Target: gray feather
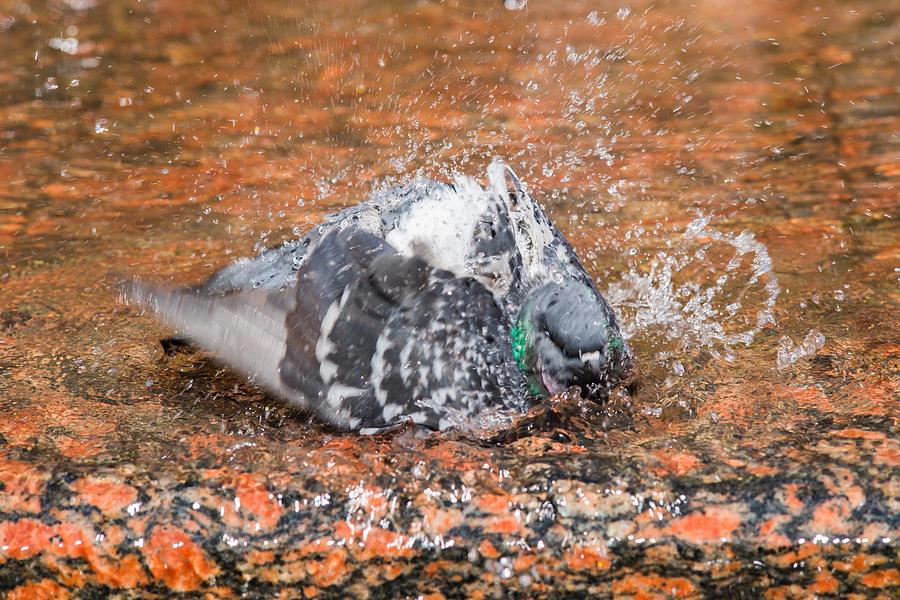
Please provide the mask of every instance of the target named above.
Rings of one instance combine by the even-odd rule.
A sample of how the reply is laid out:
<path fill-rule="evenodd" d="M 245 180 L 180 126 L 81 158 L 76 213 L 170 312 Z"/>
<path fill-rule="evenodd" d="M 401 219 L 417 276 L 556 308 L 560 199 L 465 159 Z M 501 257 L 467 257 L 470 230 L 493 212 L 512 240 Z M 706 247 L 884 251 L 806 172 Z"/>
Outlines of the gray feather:
<path fill-rule="evenodd" d="M 155 313 L 185 337 L 276 394 L 285 395 L 285 390 L 278 375 L 279 362 L 285 351 L 286 330 L 285 318 L 294 305 L 291 289 L 280 292 L 240 291 L 221 295 L 211 294 L 199 289 L 174 290 L 133 281 L 122 287 L 127 300 Z"/>

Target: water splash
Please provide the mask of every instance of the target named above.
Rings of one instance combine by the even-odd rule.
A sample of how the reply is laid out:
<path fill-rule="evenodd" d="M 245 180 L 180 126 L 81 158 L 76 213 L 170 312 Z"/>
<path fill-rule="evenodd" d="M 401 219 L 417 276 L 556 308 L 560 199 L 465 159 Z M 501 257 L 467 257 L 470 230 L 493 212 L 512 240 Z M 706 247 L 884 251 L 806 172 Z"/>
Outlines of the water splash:
<path fill-rule="evenodd" d="M 521 177 L 538 185 L 549 179 L 554 189 L 571 187 L 604 198 L 628 137 L 665 133 L 655 125 L 657 111 L 670 111 L 680 117 L 702 108 L 691 103 L 693 84 L 702 71 L 715 72 L 712 58 L 697 53 L 706 43 L 701 26 L 682 17 L 627 7 L 583 13 L 573 6 L 568 22 L 553 36 L 542 32 L 542 11 L 533 12 L 525 0 L 507 0 L 497 5 L 522 13 L 516 17 L 488 6 L 475 12 L 442 5 L 441 13 L 455 16 L 454 25 L 432 29 L 431 10 L 423 11 L 414 3 L 397 13 L 396 18 L 430 34 L 404 36 L 402 41 L 383 33 L 381 11 L 356 10 L 354 27 L 348 29 L 343 10 L 329 5 L 305 6 L 295 21 L 270 21 L 267 28 L 279 41 L 271 47 L 271 83 L 263 81 L 260 88 L 276 88 L 287 82 L 293 92 L 281 99 L 283 114 L 309 113 L 306 124 L 280 132 L 286 150 L 308 150 L 312 158 L 296 179 L 316 183 L 319 198 L 336 205 L 360 200 L 361 196 L 346 198 L 347 193 L 390 178 L 406 179 L 418 175 L 447 180 L 496 154 L 521 167 Z M 664 24 L 668 44 L 657 44 L 651 31 Z M 655 116 L 649 121 L 634 122 L 633 114 L 645 108 Z M 701 134 L 686 134 L 686 149 L 698 145 Z M 486 22 L 491 25 L 489 36 L 476 36 Z M 549 143 L 548 130 L 565 143 Z"/>
<path fill-rule="evenodd" d="M 634 269 L 608 288 L 604 295 L 621 312 L 623 333 L 630 339 L 638 338 L 655 349 L 659 358 L 666 358 L 686 349 L 703 348 L 716 358 L 732 361 L 737 357 L 733 347 L 741 344 L 748 346 L 763 326 L 775 324 L 773 307 L 781 291 L 767 249 L 748 229 L 738 234 L 719 231 L 708 226 L 709 218 L 702 217 L 690 222 L 675 249 L 658 252 L 649 262 L 649 271 Z"/>
<path fill-rule="evenodd" d="M 480 411 L 476 416 L 431 398 L 425 398 L 418 401 L 419 406 L 430 408 L 443 414 L 445 419 L 450 423 L 450 428 L 460 431 L 472 433 L 481 433 L 485 431 L 501 430 L 511 425 L 519 414 L 518 412 L 501 409 L 487 409 Z"/>
<path fill-rule="evenodd" d="M 813 355 L 824 346 L 826 339 L 825 335 L 816 329 L 811 329 L 807 334 L 801 344 L 795 345 L 789 336 L 783 336 L 780 340 L 776 358 L 776 365 L 779 370 L 783 370 L 800 359 Z"/>

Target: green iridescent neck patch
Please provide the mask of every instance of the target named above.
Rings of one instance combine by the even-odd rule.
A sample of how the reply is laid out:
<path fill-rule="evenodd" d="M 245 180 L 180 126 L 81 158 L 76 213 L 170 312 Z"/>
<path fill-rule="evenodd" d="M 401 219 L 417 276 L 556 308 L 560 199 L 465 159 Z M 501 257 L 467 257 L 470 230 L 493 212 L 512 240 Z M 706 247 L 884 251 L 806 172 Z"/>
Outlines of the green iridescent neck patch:
<path fill-rule="evenodd" d="M 529 338 L 530 328 L 524 316 L 516 321 L 510 332 L 510 340 L 514 357 L 519 367 L 523 372 L 527 372 L 525 361 L 525 357 Z"/>
<path fill-rule="evenodd" d="M 528 315 L 526 311 L 515 323 L 510 331 L 510 339 L 513 355 L 521 372 L 526 375 L 530 392 L 536 396 L 545 397 L 549 395 L 541 380 L 540 374 L 533 372 L 528 363 L 529 356 L 533 342 L 532 328 L 528 321 Z"/>
<path fill-rule="evenodd" d="M 622 338 L 618 335 L 614 334 L 609 334 L 609 348 L 618 351 L 623 347 L 623 342 Z"/>

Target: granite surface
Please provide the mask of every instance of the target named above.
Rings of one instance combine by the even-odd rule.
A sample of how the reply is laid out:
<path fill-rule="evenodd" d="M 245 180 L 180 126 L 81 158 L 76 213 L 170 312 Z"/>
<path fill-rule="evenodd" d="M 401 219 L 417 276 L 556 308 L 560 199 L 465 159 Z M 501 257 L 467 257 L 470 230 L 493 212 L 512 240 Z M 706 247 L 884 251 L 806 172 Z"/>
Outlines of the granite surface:
<path fill-rule="evenodd" d="M 703 443 L 705 423 L 692 427 L 693 444 L 671 447 L 626 428 L 589 447 L 570 442 L 597 412 L 572 394 L 558 397 L 527 423 L 528 436 L 478 443 L 453 435 L 421 439 L 401 433 L 374 437 L 322 435 L 318 447 L 281 447 L 277 461 L 260 444 L 237 447 L 232 436 L 200 431 L 168 449 L 180 462 L 198 465 L 188 472 L 146 473 L 122 462 L 85 468 L 76 461 L 46 460 L 47 449 L 20 447 L 5 453 L 0 469 L 4 490 L 0 535 L 4 557 L 1 581 L 12 598 L 168 596 L 173 591 L 192 597 L 533 597 L 554 598 L 577 597 L 848 597 L 895 597 L 900 583 L 897 554 L 900 446 L 890 417 L 861 416 L 842 422 L 814 410 L 787 430 L 773 431 L 764 439 L 749 440 L 743 431 L 731 431 L 730 447 Z M 249 452 L 255 469 L 231 467 L 232 458 Z M 773 392 L 808 402 L 808 390 L 786 389 Z M 546 425 L 538 435 L 533 423 Z"/>
<path fill-rule="evenodd" d="M 0 596 L 17 600 L 51 598 L 900 598 L 900 247 L 900 10 L 882 2 L 757 2 L 740 7 L 715 1 L 615 5 L 530 3 L 522 12 L 477 3 L 216 3 L 56 1 L 0 5 Z M 642 373 L 604 407 L 585 402 L 572 390 L 549 400 L 505 430 L 428 435 L 406 429 L 368 437 L 335 431 L 278 402 L 189 348 L 164 349 L 158 342 L 172 332 L 118 302 L 113 282 L 121 272 L 194 283 L 233 258 L 290 236 L 336 207 L 363 198 L 372 182 L 422 172 L 439 178 L 454 168 L 477 174 L 495 153 L 506 156 L 545 204 L 604 289 L 652 272 L 661 253 L 704 251 L 704 258 L 672 275 L 713 280 L 730 271 L 714 255 L 715 231 L 749 231 L 766 249 L 782 292 L 750 346 L 708 342 L 681 312 L 659 325 L 641 306 L 619 305 L 624 321 L 649 323 L 631 334 Z M 756 323 L 756 288 L 736 287 L 742 306 L 734 318 L 703 322 L 704 331 Z M 690 241 L 682 234 L 700 214 L 711 223 Z"/>

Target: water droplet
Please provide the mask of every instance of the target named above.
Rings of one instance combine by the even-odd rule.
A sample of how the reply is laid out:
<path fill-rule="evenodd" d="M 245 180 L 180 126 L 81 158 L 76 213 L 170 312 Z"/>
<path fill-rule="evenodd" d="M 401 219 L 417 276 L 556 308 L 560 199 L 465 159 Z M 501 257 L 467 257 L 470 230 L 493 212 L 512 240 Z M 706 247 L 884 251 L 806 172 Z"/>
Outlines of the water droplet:
<path fill-rule="evenodd" d="M 813 355 L 824 346 L 826 339 L 824 335 L 819 331 L 811 328 L 800 345 L 795 346 L 792 340 L 787 336 L 783 336 L 780 340 L 776 358 L 776 365 L 779 370 L 784 369 L 802 358 Z"/>

